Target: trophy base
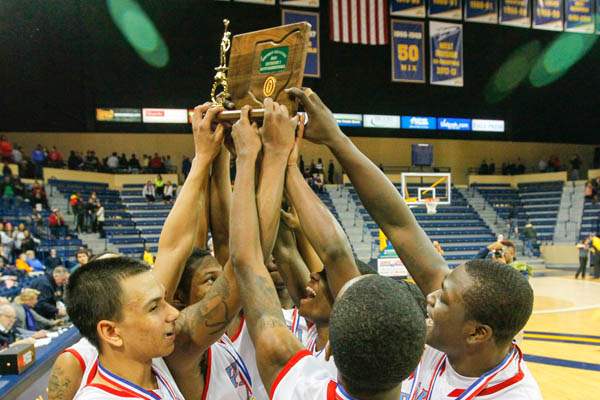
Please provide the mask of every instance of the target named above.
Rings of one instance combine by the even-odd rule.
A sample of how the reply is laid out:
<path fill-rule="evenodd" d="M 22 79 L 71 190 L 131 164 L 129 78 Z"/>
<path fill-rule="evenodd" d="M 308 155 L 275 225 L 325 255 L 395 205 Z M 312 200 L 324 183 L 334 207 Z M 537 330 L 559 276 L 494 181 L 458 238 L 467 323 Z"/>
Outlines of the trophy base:
<path fill-rule="evenodd" d="M 241 115 L 241 110 L 226 110 L 219 113 L 216 117 L 216 121 L 221 121 L 234 122 L 240 119 Z M 253 109 L 250 111 L 249 118 L 252 120 L 262 120 L 264 116 L 264 109 Z"/>

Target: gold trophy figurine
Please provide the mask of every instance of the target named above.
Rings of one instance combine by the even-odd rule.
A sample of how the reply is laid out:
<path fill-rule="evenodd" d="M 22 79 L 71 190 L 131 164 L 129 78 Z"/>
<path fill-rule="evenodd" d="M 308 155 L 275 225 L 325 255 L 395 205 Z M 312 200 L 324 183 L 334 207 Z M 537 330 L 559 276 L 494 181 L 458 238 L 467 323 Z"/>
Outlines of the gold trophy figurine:
<path fill-rule="evenodd" d="M 228 31 L 228 27 L 230 22 L 227 18 L 223 20 L 224 26 L 224 32 L 220 47 L 220 65 L 214 69 L 218 72 L 216 72 L 211 91 L 211 100 L 213 104 L 223 106 L 228 109 L 233 108 L 233 104 L 230 100 L 231 96 L 229 92 L 229 88 L 227 74 L 228 69 L 227 64 L 227 53 L 231 47 L 231 32 Z M 221 87 L 222 91 L 217 94 L 217 89 Z"/>

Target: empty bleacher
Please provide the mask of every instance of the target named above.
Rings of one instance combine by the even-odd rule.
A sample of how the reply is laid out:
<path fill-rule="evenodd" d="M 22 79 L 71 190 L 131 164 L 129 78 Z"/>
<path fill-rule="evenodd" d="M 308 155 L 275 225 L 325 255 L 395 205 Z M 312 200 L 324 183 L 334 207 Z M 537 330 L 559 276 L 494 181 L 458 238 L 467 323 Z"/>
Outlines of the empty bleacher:
<path fill-rule="evenodd" d="M 579 236 L 580 240 L 582 240 L 588 237 L 592 234 L 600 232 L 600 203 L 595 203 L 590 199 L 586 199 L 584 205 L 581 227 Z"/>

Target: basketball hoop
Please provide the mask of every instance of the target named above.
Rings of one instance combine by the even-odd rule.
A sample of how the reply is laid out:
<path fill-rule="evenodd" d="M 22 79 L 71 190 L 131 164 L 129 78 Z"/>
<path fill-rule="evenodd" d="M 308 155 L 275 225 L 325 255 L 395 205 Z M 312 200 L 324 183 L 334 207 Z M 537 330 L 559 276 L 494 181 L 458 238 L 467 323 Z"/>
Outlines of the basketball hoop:
<path fill-rule="evenodd" d="M 437 199 L 438 198 L 428 198 L 424 200 L 426 208 L 427 214 L 436 214 L 437 212 L 437 207 L 439 203 Z"/>

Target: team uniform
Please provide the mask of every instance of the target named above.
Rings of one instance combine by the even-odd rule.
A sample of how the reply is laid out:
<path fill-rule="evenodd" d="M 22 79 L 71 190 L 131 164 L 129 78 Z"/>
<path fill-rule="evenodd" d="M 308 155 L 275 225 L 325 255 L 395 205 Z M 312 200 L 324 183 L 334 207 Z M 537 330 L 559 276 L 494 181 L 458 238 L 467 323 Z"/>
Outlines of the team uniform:
<path fill-rule="evenodd" d="M 337 368 L 334 362 L 333 356 L 330 356 L 329 360 L 326 359 L 326 350 L 329 345 L 329 341 L 319 352 L 316 347 L 318 336 L 317 328 L 316 325 L 312 325 L 308 331 L 307 338 L 306 349 L 309 350 L 316 359 L 321 362 L 323 367 L 327 369 L 329 373 L 333 376 L 337 376 Z"/>
<path fill-rule="evenodd" d="M 72 346 L 63 351 L 72 354 L 78 361 L 83 375 L 78 391 L 89 383 L 90 383 L 95 375 L 95 370 L 97 366 L 98 354 L 96 347 L 91 344 L 87 339 L 83 338 Z"/>
<path fill-rule="evenodd" d="M 461 376 L 453 369 L 444 353 L 427 346 L 420 363 L 410 378 L 403 382 L 401 400 L 470 400 L 476 397 L 488 400 L 542 400 L 542 395 L 535 380 L 524 362 L 522 352 L 515 344 L 512 350 L 498 366 L 477 378 L 472 378 Z"/>
<path fill-rule="evenodd" d="M 323 362 L 314 357 L 309 350 L 305 350 L 300 351 L 291 358 L 276 378 L 271 389 L 270 398 L 273 400 L 343 400 L 351 398 L 336 381 L 337 377 L 333 375 L 324 367 Z"/>
<path fill-rule="evenodd" d="M 107 400 L 129 398 L 135 398 L 147 400 L 185 400 L 178 388 L 163 359 L 161 358 L 156 358 L 152 360 L 152 369 L 158 385 L 158 389 L 149 391 L 134 384 L 118 376 L 103 368 L 97 360 L 95 364 L 95 374 L 90 376 L 92 381 L 96 373 L 101 376 L 105 381 L 111 384 L 111 386 L 98 383 L 87 383 L 76 395 L 74 400 Z"/>

